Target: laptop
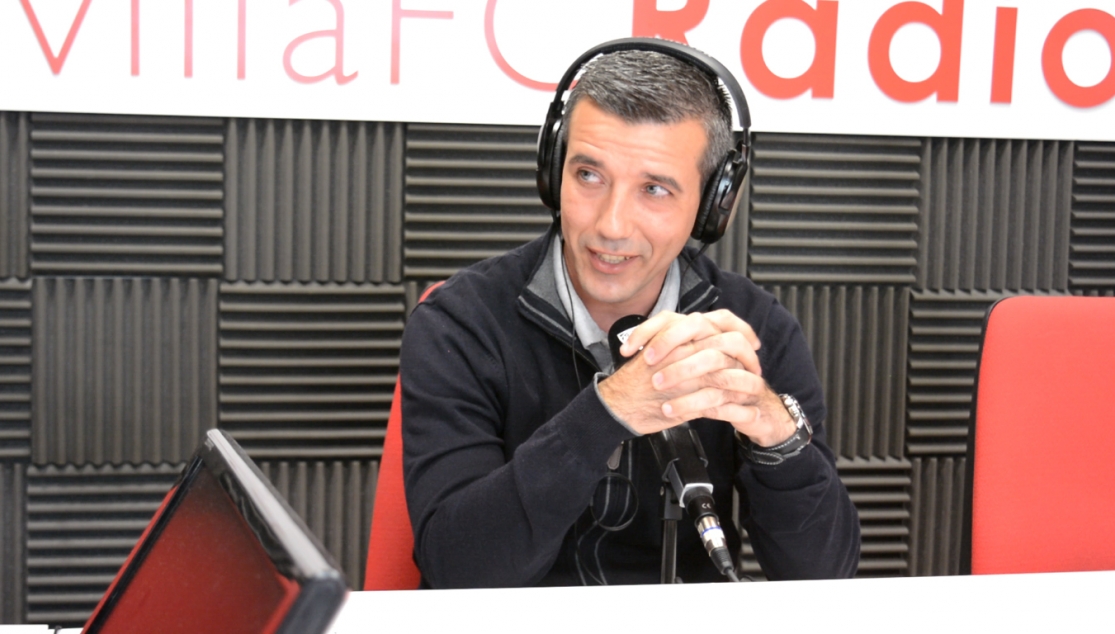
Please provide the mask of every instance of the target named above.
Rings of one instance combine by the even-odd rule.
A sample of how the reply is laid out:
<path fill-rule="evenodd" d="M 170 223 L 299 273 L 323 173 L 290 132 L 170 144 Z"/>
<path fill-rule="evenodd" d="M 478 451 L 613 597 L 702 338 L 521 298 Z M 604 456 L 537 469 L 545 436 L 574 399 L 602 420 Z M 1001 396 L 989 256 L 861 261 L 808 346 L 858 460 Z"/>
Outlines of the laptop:
<path fill-rule="evenodd" d="M 86 634 L 209 632 L 268 634 L 312 634 L 326 631 L 347 596 L 347 586 L 332 559 L 237 443 L 222 430 L 210 430 L 149 524 L 83 629 Z"/>

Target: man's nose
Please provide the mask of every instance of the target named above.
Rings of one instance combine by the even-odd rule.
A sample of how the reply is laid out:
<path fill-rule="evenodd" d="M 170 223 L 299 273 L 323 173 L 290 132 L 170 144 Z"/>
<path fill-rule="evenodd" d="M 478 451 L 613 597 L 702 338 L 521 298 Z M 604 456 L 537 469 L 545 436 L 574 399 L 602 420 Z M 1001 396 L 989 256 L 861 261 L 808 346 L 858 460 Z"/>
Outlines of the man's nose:
<path fill-rule="evenodd" d="M 621 240 L 629 237 L 632 229 L 632 215 L 634 204 L 631 195 L 620 189 L 613 188 L 606 199 L 597 219 L 597 230 L 602 238 L 613 240 Z"/>

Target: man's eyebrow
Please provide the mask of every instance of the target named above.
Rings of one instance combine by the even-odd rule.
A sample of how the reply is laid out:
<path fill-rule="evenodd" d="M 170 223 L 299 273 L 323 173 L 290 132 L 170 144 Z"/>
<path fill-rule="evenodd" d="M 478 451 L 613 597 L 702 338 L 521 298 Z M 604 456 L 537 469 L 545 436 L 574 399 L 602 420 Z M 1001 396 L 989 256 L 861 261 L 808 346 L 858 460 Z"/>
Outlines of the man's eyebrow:
<path fill-rule="evenodd" d="M 604 164 L 600 161 L 587 155 L 581 154 L 576 154 L 566 160 L 571 163 L 587 165 L 591 167 L 602 167 Z"/>
<path fill-rule="evenodd" d="M 678 182 L 670 176 L 645 173 L 644 177 L 651 181 L 659 183 L 678 193 L 682 193 L 683 190 Z"/>

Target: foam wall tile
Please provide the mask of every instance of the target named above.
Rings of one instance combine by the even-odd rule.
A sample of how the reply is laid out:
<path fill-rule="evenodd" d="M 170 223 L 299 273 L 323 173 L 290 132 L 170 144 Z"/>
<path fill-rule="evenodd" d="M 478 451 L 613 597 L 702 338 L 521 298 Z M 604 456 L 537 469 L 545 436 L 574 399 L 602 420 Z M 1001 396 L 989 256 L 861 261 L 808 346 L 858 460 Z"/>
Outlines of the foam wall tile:
<path fill-rule="evenodd" d="M 907 335 L 908 293 L 903 288 L 870 286 L 774 286 L 767 288 L 798 318 L 811 349 L 823 386 L 828 413 L 825 423 L 829 444 L 838 455 L 849 457 L 902 457 L 905 434 L 906 339 Z"/>
<path fill-rule="evenodd" d="M 0 112 L 0 278 L 11 277 L 25 278 L 28 273 L 28 243 L 27 238 L 29 209 L 30 129 L 27 113 Z"/>
<path fill-rule="evenodd" d="M 220 426 L 234 436 L 254 459 L 371 459 L 380 455 L 396 378 L 405 310 L 405 289 L 399 285 L 225 283 L 221 288 L 220 311 Z"/>
<path fill-rule="evenodd" d="M 0 462 L 0 624 L 10 624 L 23 623 L 26 606 L 26 527 L 26 477 L 27 465 L 22 462 L 5 462 Z"/>
<path fill-rule="evenodd" d="M 0 460 L 28 459 L 30 455 L 32 323 L 31 281 L 0 280 Z"/>
<path fill-rule="evenodd" d="M 371 282 L 400 281 L 402 273 L 402 189 L 404 128 L 402 124 L 362 122 L 229 119 L 227 130 L 227 202 L 225 278 L 232 281 Z"/>
<path fill-rule="evenodd" d="M 929 156 L 924 167 L 924 195 L 919 277 L 919 287 L 932 290 L 1064 290 L 1068 289 L 1070 198 L 1072 188 L 1073 150 L 1072 142 L 1049 141 L 965 139 L 931 139 L 927 141 Z"/>
<path fill-rule="evenodd" d="M 922 141 L 917 139 L 815 135 L 756 134 L 750 197 L 748 275 L 757 282 L 768 284 L 907 284 L 915 281 L 922 153 Z"/>
<path fill-rule="evenodd" d="M 958 574 L 965 484 L 965 457 L 928 457 L 913 459 L 913 482 L 911 510 L 911 533 L 910 574 L 915 576 L 952 575 Z"/>
<path fill-rule="evenodd" d="M 551 225 L 551 216 L 538 197 L 535 174 L 537 129 L 528 127 L 466 126 L 422 124 L 409 124 L 407 128 L 404 254 L 406 279 L 445 279 L 461 268 L 486 258 L 501 254 L 542 234 Z"/>
<path fill-rule="evenodd" d="M 146 275 L 219 276 L 222 269 L 224 180 L 222 119 L 35 113 L 31 117 L 31 269 L 35 275 Z"/>
<path fill-rule="evenodd" d="M 1070 275 L 1070 287 L 1079 290 L 1115 290 L 1115 144 L 1077 143 L 1073 166 Z"/>
<path fill-rule="evenodd" d="M 38 278 L 34 288 L 32 449 L 35 464 L 154 462 L 181 461 L 190 457 L 205 431 L 216 425 L 217 396 L 216 381 L 217 283 L 216 279 L 146 278 L 47 278 Z"/>

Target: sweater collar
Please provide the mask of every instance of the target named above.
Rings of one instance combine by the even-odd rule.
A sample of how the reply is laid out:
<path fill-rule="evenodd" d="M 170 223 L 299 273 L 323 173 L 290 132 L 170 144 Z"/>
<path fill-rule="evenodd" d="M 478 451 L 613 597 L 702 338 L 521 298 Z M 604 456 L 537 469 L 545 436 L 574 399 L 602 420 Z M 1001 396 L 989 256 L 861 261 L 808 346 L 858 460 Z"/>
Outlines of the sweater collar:
<path fill-rule="evenodd" d="M 613 370 L 613 362 L 607 333 L 596 323 L 577 292 L 573 292 L 573 285 L 563 258 L 562 248 L 563 242 L 557 234 L 551 238 L 548 258 L 554 270 L 554 276 L 557 281 L 557 292 L 563 308 L 570 317 L 578 339 L 592 354 L 601 370 L 610 374 Z M 679 304 L 680 276 L 680 268 L 675 260 L 670 265 L 658 298 L 647 317 L 651 317 L 665 310 L 676 310 Z"/>
<path fill-rule="evenodd" d="M 542 239 L 540 253 L 528 282 L 518 299 L 521 314 L 557 338 L 568 343 L 579 351 L 590 357 L 576 335 L 572 323 L 560 297 L 558 284 L 562 281 L 555 275 L 554 250 L 551 245 L 557 236 L 556 222 Z M 681 269 L 679 312 L 686 314 L 705 310 L 719 298 L 720 292 L 694 265 L 695 250 L 687 247 L 679 256 L 677 262 Z"/>

